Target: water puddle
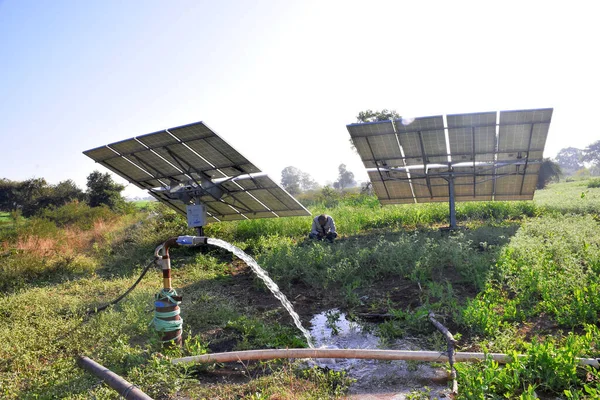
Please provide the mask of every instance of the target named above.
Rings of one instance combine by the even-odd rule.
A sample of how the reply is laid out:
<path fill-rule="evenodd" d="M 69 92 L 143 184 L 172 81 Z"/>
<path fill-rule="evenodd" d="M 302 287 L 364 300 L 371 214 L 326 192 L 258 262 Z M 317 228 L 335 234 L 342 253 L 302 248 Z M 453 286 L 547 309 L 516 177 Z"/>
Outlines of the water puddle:
<path fill-rule="evenodd" d="M 392 399 L 396 400 L 405 399 L 410 393 L 421 392 L 420 398 L 429 398 L 433 399 L 447 397 L 446 372 L 444 368 L 433 368 L 430 363 L 398 360 L 388 361 L 361 359 L 316 359 L 309 364 L 340 371 L 346 371 L 347 375 L 357 381 L 350 388 L 350 399 Z M 227 242 L 218 239 L 208 238 L 207 243 L 230 251 L 249 265 L 253 271 L 265 284 L 291 315 L 297 328 L 303 333 L 310 347 L 325 348 L 415 350 L 425 350 L 409 340 L 383 341 L 360 325 L 347 319 L 344 313 L 334 309 L 315 315 L 311 321 L 312 328 L 308 331 L 302 325 L 299 317 L 286 297 L 255 260 L 240 249 Z"/>
<path fill-rule="evenodd" d="M 429 393 L 430 399 L 447 397 L 448 390 L 445 381 L 447 375 L 444 368 L 432 368 L 431 363 L 399 360 L 387 361 L 359 359 L 316 359 L 317 366 L 338 371 L 343 370 L 356 381 L 350 388 L 350 398 L 395 399 L 403 399 L 411 392 L 418 391 Z M 344 314 L 334 309 L 315 315 L 312 319 L 310 332 L 317 348 L 389 349 L 396 350 L 427 350 L 418 347 L 417 343 L 407 340 L 383 341 L 356 322 L 349 321 Z"/>

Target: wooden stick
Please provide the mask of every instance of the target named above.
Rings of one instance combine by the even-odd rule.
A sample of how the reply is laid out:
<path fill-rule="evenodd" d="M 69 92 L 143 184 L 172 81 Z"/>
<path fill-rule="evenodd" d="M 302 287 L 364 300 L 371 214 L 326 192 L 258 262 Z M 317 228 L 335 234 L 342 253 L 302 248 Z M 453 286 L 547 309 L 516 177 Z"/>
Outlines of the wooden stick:
<path fill-rule="evenodd" d="M 453 382 L 452 385 L 452 394 L 457 395 L 458 391 L 457 377 L 456 370 L 454 366 L 455 362 L 455 354 L 454 345 L 457 343 L 453 336 L 445 326 L 444 326 L 435 319 L 435 315 L 432 311 L 429 314 L 429 319 L 438 330 L 446 337 L 447 345 L 448 358 L 451 371 L 450 375 Z"/>

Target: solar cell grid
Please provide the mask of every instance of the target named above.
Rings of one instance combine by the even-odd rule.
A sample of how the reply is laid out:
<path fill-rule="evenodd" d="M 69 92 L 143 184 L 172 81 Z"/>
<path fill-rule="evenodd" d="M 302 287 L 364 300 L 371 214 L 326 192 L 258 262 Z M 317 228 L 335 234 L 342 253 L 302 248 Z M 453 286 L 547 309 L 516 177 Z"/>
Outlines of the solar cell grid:
<path fill-rule="evenodd" d="M 216 135 L 211 129 L 202 122 L 197 122 L 199 123 L 195 123 L 174 128 L 168 129 L 169 132 L 180 140 L 184 142 L 195 139 L 205 138 Z"/>
<path fill-rule="evenodd" d="M 178 143 L 180 142 L 166 131 L 162 131 L 136 137 L 137 139 L 149 148 L 153 148 L 166 146 L 172 144 Z"/>
<path fill-rule="evenodd" d="M 367 138 L 367 144 L 371 149 L 373 153 L 375 160 L 400 159 L 402 158 L 402 156 L 398 142 L 395 134 L 391 135 L 380 135 Z"/>
<path fill-rule="evenodd" d="M 427 117 L 394 121 L 396 136 L 392 135 L 389 123 L 353 124 L 347 128 L 366 168 L 371 168 L 369 176 L 376 194 L 382 204 L 403 203 L 414 193 L 417 202 L 447 201 L 449 197 L 449 185 L 447 179 L 453 179 L 455 199 L 459 201 L 474 201 L 499 199 L 523 199 L 532 197 L 552 115 L 553 109 L 539 109 L 447 115 L 445 128 L 443 116 Z M 410 182 L 388 180 L 390 173 L 373 170 L 378 167 L 412 167 Z M 400 145 L 397 150 L 391 146 L 396 137 Z M 372 147 L 368 145 L 375 136 L 379 136 Z M 393 157 L 397 160 L 394 166 L 388 162 Z M 432 167 L 425 172 L 425 165 Z M 452 159 L 448 163 L 448 151 Z M 400 155 L 405 155 L 402 161 Z"/>
<path fill-rule="evenodd" d="M 412 199 L 413 196 L 410 185 L 408 181 L 401 181 L 387 180 L 383 182 L 385 185 L 390 199 Z"/>
<path fill-rule="evenodd" d="M 495 126 L 496 124 L 496 120 L 497 112 L 483 112 L 481 113 L 457 114 L 451 115 L 447 115 L 447 124 L 448 128 L 453 128 L 481 126 L 488 126 L 486 125 Z"/>
<path fill-rule="evenodd" d="M 368 136 L 372 136 L 384 134 L 394 134 L 394 127 L 391 121 L 378 121 L 380 122 L 375 122 L 360 124 L 351 124 L 347 126 L 347 128 L 352 138 L 353 137 Z"/>
<path fill-rule="evenodd" d="M 137 181 L 153 178 L 153 176 L 144 170 L 140 167 L 125 159 L 120 157 L 105 160 L 102 162 L 111 167 L 116 171 L 130 179 Z"/>
<path fill-rule="evenodd" d="M 499 121 L 500 125 L 506 124 L 523 123 L 528 124 L 541 122 L 545 122 L 549 123 L 551 120 L 553 109 L 548 108 L 546 109 L 524 110 L 501 111 Z"/>
<path fill-rule="evenodd" d="M 173 144 L 175 145 L 170 145 L 165 148 L 155 148 L 154 151 L 172 164 L 185 171 L 204 171 L 213 169 L 213 167 L 188 148 L 181 144 Z"/>
<path fill-rule="evenodd" d="M 447 161 L 447 157 L 448 153 L 447 151 L 445 135 L 443 130 L 438 131 L 431 131 L 423 132 L 421 135 L 425 152 L 429 158 L 436 156 L 443 156 L 442 160 Z"/>
<path fill-rule="evenodd" d="M 487 154 L 488 155 L 494 153 L 495 149 L 496 136 L 495 127 L 481 127 L 477 128 L 460 128 L 448 129 L 449 145 L 452 156 L 452 160 L 459 159 L 464 159 L 463 156 L 473 159 L 473 152 L 477 155 Z"/>
<path fill-rule="evenodd" d="M 238 165 L 239 164 L 248 164 L 248 160 L 235 150 L 228 144 L 220 138 L 215 136 L 213 136 L 206 139 L 207 143 L 219 153 L 227 159 L 230 164 Z"/>
<path fill-rule="evenodd" d="M 423 164 L 423 155 L 418 134 L 416 133 L 400 133 L 398 136 L 401 145 L 403 149 L 406 160 L 407 165 L 418 165 Z"/>
<path fill-rule="evenodd" d="M 155 171 L 161 176 L 168 176 L 179 175 L 182 171 L 170 164 L 162 158 L 150 150 L 146 150 L 133 154 L 133 158 L 137 160 L 142 167 L 145 167 L 146 170 L 154 172 Z"/>
<path fill-rule="evenodd" d="M 134 139 L 129 139 L 131 140 L 127 140 L 111 144 L 109 147 L 115 150 L 122 155 L 127 155 L 134 152 L 139 151 L 146 150 L 146 146 Z"/>
<path fill-rule="evenodd" d="M 366 137 L 352 137 L 352 141 L 366 168 L 371 168 L 376 166 L 374 159 L 375 159 L 370 148 Z"/>
<path fill-rule="evenodd" d="M 184 191 L 186 186 L 168 187 L 175 182 L 180 182 L 194 189 L 188 196 L 199 195 L 199 201 L 205 204 L 209 215 L 214 221 L 283 216 L 294 216 L 311 215 L 306 209 L 273 181 L 265 175 L 257 175 L 251 176 L 246 174 L 260 174 L 260 170 L 204 124 L 200 122 L 114 143 L 84 152 L 88 156 L 141 188 L 149 189 L 152 196 L 165 203 L 170 207 L 185 215 L 186 211 L 185 204 L 179 199 L 179 193 Z M 207 186 L 207 179 L 217 179 L 212 184 L 217 186 L 225 179 L 220 191 L 216 191 Z M 226 179 L 235 179 L 238 185 L 231 181 Z M 279 211 L 277 215 L 271 211 Z"/>
<path fill-rule="evenodd" d="M 117 154 L 112 150 L 106 146 L 101 147 L 89 150 L 84 152 L 84 154 L 91 158 L 95 161 L 97 162 L 110 158 L 117 156 Z"/>
<path fill-rule="evenodd" d="M 400 133 L 436 130 L 444 130 L 444 125 L 443 116 L 433 116 L 429 117 L 425 117 L 415 118 L 414 120 L 408 119 L 399 119 L 394 121 L 395 123 L 396 131 Z"/>

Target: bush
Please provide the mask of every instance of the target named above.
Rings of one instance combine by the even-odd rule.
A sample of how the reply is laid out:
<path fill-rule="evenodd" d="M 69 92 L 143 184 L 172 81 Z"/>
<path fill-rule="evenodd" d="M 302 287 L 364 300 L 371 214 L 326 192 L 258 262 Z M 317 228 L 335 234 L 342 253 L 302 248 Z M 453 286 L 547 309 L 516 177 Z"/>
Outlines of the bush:
<path fill-rule="evenodd" d="M 72 202 L 60 207 L 51 207 L 44 209 L 38 213 L 39 217 L 52 222 L 59 227 L 74 226 L 84 230 L 91 229 L 95 221 L 102 220 L 106 221 L 116 219 L 118 215 L 106 206 L 92 207 L 84 203 L 76 202 Z"/>
<path fill-rule="evenodd" d="M 596 179 L 589 180 L 587 184 L 587 187 L 590 188 L 600 188 L 600 178 L 594 178 Z"/>

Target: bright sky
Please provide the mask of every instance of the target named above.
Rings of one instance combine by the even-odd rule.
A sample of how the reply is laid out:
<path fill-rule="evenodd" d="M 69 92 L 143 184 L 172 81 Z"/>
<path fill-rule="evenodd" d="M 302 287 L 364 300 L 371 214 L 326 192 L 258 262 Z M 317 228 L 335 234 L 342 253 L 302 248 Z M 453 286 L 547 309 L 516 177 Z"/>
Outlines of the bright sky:
<path fill-rule="evenodd" d="M 416 117 L 445 114 L 554 107 L 554 113 L 544 155 L 553 158 L 562 147 L 584 148 L 600 138 L 594 116 L 598 113 L 600 86 L 599 26 L 596 2 L 506 1 L 279 1 L 160 1 L 140 0 L 64 1 L 0 0 L 0 176 L 16 181 L 41 176 L 51 183 L 72 179 L 84 190 L 87 177 L 93 170 L 109 171 L 82 154 L 86 149 L 201 120 L 279 183 L 283 167 L 296 166 L 323 184 L 336 180 L 340 163 L 345 163 L 360 181 L 368 178 L 358 155 L 351 150 L 346 124 L 354 123 L 359 110 L 390 108 L 402 115 Z M 130 196 L 145 195 L 131 184 L 123 194 Z"/>

